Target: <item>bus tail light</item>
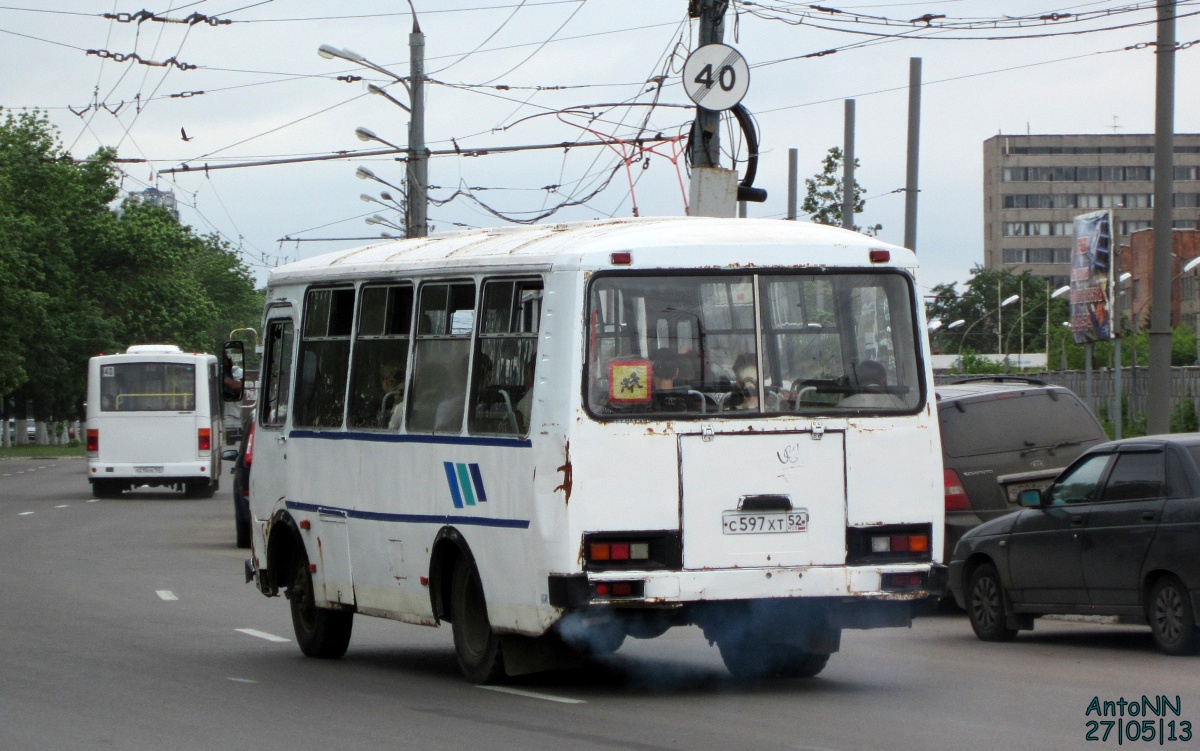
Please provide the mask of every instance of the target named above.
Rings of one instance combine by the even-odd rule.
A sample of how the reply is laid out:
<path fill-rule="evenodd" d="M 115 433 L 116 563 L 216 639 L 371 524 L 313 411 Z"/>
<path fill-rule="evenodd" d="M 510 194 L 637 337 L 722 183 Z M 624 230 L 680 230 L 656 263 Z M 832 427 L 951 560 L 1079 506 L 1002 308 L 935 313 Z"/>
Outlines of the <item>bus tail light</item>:
<path fill-rule="evenodd" d="M 900 535 L 880 535 L 871 537 L 871 553 L 929 552 L 929 536 L 922 534 L 902 534 Z"/>
<path fill-rule="evenodd" d="M 926 562 L 931 560 L 932 526 L 928 524 L 898 524 L 873 527 L 852 527 L 847 529 L 847 563 L 852 565 L 911 562 Z"/>
<path fill-rule="evenodd" d="M 86 450 L 89 456 L 98 456 L 98 444 L 99 442 L 98 429 L 86 429 Z"/>
<path fill-rule="evenodd" d="M 640 599 L 644 598 L 645 588 L 645 581 L 636 581 L 625 580 L 621 581 L 601 581 L 592 583 L 592 600 L 607 600 Z"/>
<path fill-rule="evenodd" d="M 925 587 L 925 579 L 924 574 L 917 572 L 904 572 L 900 573 L 884 573 L 881 577 L 881 589 L 885 591 L 904 591 L 917 589 L 921 589 Z"/>
<path fill-rule="evenodd" d="M 202 453 L 210 452 L 212 447 L 211 434 L 211 428 L 200 428 L 198 431 L 198 451 Z"/>
<path fill-rule="evenodd" d="M 594 542 L 589 545 L 589 560 L 594 561 L 609 561 L 622 562 L 643 560 L 649 560 L 649 543 L 611 542 Z"/>
<path fill-rule="evenodd" d="M 971 509 L 970 500 L 960 479 L 954 469 L 945 468 L 944 474 L 945 511 L 962 511 Z"/>

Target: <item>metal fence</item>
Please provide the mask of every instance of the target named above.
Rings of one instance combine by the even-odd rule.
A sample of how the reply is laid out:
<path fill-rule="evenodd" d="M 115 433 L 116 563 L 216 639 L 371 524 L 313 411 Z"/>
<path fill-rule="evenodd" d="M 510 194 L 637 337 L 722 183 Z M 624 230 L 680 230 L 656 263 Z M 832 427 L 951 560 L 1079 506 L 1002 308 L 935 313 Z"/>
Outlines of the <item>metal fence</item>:
<path fill-rule="evenodd" d="M 1187 410 L 1186 404 L 1190 402 L 1191 414 L 1200 414 L 1200 367 L 1171 367 L 1171 414 L 1175 416 Z M 1145 414 L 1149 374 L 1147 367 L 1125 367 L 1121 375 L 1121 388 L 1125 403 L 1125 424 Z M 1098 418 L 1108 421 L 1116 414 L 1115 372 L 1111 368 L 1093 370 L 1091 377 L 1091 409 Z M 1086 372 L 1081 370 L 1059 370 L 1021 373 L 1021 377 L 1035 378 L 1071 389 L 1087 402 L 1088 386 Z M 938 384 L 950 383 L 970 375 L 940 374 L 934 379 Z"/>

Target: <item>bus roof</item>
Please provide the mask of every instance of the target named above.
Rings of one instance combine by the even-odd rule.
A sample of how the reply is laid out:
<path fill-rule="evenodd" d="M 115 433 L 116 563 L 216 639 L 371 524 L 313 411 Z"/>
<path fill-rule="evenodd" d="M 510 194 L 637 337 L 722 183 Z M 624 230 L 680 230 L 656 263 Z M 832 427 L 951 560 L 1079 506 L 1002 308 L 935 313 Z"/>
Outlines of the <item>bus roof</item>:
<path fill-rule="evenodd" d="M 329 253 L 278 267 L 271 272 L 269 285 L 337 279 L 429 269 L 463 271 L 494 266 L 544 268 L 566 265 L 593 270 L 613 268 L 611 253 L 629 250 L 633 259 L 620 268 L 750 268 L 767 266 L 852 267 L 882 266 L 915 269 L 917 260 L 911 251 L 855 232 L 813 223 L 765 219 L 727 219 L 700 217 L 651 217 L 548 225 L 514 226 L 435 234 L 424 238 L 390 240 L 353 249 Z M 889 250 L 889 260 L 872 264 L 868 257 L 871 250 Z M 796 250 L 807 251 L 798 259 Z"/>

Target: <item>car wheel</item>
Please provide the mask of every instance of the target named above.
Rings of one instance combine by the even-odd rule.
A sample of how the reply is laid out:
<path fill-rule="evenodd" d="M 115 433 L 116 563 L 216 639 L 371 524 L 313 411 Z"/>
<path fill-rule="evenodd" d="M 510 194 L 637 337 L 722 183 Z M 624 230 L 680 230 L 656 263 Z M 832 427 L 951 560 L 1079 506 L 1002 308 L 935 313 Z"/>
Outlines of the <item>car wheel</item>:
<path fill-rule="evenodd" d="M 473 562 L 461 557 L 456 564 L 452 584 L 452 631 L 456 654 L 462 672 L 472 683 L 481 684 L 496 681 L 504 676 L 503 661 L 498 637 L 491 628 L 483 589 L 479 575 Z"/>
<path fill-rule="evenodd" d="M 966 608 L 971 625 L 978 638 L 984 641 L 1010 641 L 1016 636 L 1016 629 L 1008 628 L 1006 618 L 1005 595 L 1001 581 L 993 564 L 987 563 L 976 568 L 971 577 L 966 591 Z"/>
<path fill-rule="evenodd" d="M 307 557 L 302 548 L 297 556 L 292 582 L 287 592 L 290 605 L 295 636 L 303 654 L 310 657 L 326 659 L 336 659 L 344 655 L 348 647 L 353 625 L 353 613 L 344 611 L 321 608 L 316 605 L 311 574 Z"/>
<path fill-rule="evenodd" d="M 1152 589 L 1148 603 L 1147 617 L 1156 643 L 1163 652 L 1172 655 L 1185 655 L 1195 653 L 1197 645 L 1197 627 L 1192 609 L 1188 591 L 1179 580 L 1171 576 L 1166 576 L 1158 579 Z"/>

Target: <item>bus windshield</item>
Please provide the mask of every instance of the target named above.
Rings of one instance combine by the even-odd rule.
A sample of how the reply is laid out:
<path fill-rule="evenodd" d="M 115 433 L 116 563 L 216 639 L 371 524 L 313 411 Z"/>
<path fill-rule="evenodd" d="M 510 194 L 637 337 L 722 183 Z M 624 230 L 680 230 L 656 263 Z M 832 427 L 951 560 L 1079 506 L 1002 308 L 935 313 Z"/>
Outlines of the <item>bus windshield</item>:
<path fill-rule="evenodd" d="M 816 273 L 787 273 L 676 275 L 605 275 L 594 278 L 589 294 L 589 350 L 585 387 L 590 412 L 600 418 L 706 417 L 714 415 L 912 413 L 923 403 L 924 387 L 915 338 L 915 303 L 909 278 L 899 273 L 821 271 Z"/>
<path fill-rule="evenodd" d="M 190 363 L 135 362 L 110 364 L 101 366 L 100 380 L 101 412 L 194 411 L 196 407 L 196 380 L 195 365 Z"/>

